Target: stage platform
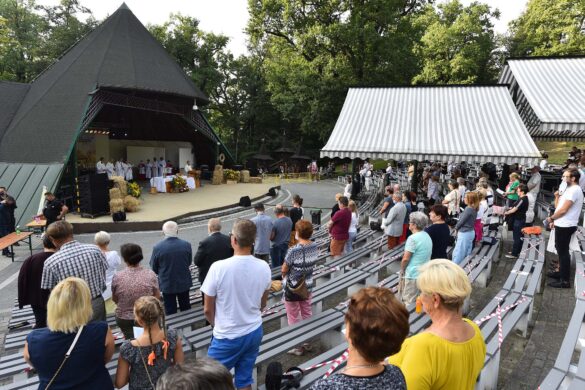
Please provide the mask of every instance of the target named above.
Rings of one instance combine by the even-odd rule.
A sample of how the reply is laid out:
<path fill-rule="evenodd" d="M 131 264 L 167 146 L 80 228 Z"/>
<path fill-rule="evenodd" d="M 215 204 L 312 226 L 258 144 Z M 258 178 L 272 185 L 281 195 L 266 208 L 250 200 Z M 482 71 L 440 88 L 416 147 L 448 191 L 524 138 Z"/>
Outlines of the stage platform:
<path fill-rule="evenodd" d="M 67 221 L 73 223 L 75 234 L 88 233 L 94 233 L 101 230 L 111 232 L 157 230 L 161 228 L 165 221 L 176 220 L 230 208 L 238 205 L 241 197 L 248 195 L 253 202 L 264 197 L 275 184 L 253 184 L 240 183 L 228 185 L 218 185 L 204 184 L 204 186 L 184 193 L 161 193 L 153 194 L 143 191 L 141 198 L 142 203 L 139 211 L 127 214 L 127 221 L 114 223 L 110 214 L 94 218 L 83 218 L 77 214 L 67 214 Z"/>

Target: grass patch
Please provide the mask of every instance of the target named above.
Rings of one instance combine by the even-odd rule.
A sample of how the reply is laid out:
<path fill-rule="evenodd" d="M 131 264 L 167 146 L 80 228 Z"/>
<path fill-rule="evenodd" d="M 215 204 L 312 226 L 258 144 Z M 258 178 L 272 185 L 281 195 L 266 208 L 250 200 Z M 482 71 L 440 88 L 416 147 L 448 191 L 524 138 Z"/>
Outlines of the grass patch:
<path fill-rule="evenodd" d="M 548 162 L 554 164 L 564 164 L 567 160 L 570 149 L 574 146 L 576 146 L 580 149 L 585 149 L 585 143 L 564 142 L 550 141 L 535 141 L 535 143 L 539 149 L 545 151 L 549 155 Z"/>

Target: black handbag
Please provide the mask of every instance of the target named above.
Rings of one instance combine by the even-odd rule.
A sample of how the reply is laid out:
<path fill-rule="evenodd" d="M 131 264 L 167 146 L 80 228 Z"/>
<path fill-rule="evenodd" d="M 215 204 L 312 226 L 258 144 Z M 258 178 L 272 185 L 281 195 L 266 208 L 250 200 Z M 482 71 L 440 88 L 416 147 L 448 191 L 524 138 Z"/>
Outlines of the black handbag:
<path fill-rule="evenodd" d="M 294 302 L 307 300 L 309 296 L 309 292 L 308 288 L 306 284 L 306 276 L 304 273 L 295 286 L 290 281 L 289 277 L 286 278 L 286 282 L 284 290 L 285 300 L 290 302 Z M 302 248 L 303 258 L 302 268 L 304 269 L 305 263 L 305 250 L 306 249 Z"/>
<path fill-rule="evenodd" d="M 459 216 L 457 214 L 453 215 L 454 214 L 449 214 L 446 219 L 445 221 L 448 226 L 453 227 L 457 224 Z"/>

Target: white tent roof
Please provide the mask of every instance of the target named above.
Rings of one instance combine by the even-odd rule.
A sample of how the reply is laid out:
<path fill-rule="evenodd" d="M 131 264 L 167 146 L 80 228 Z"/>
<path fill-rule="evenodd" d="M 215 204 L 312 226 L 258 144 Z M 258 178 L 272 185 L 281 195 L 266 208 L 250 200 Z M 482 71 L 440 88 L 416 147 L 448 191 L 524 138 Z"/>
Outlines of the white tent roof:
<path fill-rule="evenodd" d="M 509 84 L 517 106 L 531 134 L 535 136 L 544 136 L 581 137 L 585 136 L 585 57 L 539 58 L 509 59 L 501 74 L 499 82 L 503 84 Z M 516 90 L 517 85 L 521 90 Z"/>
<path fill-rule="evenodd" d="M 532 164 L 538 161 L 540 154 L 515 108 L 506 86 L 438 86 L 430 87 L 352 88 L 348 92 L 345 102 L 332 134 L 321 152 L 321 157 L 340 158 L 373 158 L 403 160 L 459 161 L 480 162 L 518 162 L 522 164 Z"/>
<path fill-rule="evenodd" d="M 507 64 L 513 75 L 536 114 L 542 122 L 560 122 L 571 123 L 580 122 L 585 123 L 585 57 L 579 58 L 531 59 L 509 59 Z"/>

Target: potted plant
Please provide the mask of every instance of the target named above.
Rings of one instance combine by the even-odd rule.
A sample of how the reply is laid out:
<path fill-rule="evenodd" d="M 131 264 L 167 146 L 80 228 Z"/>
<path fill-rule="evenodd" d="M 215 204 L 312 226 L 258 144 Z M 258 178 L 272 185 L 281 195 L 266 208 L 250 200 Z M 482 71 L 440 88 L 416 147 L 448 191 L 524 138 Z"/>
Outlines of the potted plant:
<path fill-rule="evenodd" d="M 238 171 L 233 170 L 229 169 L 224 169 L 224 179 L 226 180 L 226 184 L 236 184 L 239 180 L 240 172 Z"/>
<path fill-rule="evenodd" d="M 186 180 L 183 177 L 179 176 L 174 176 L 171 182 L 171 187 L 173 188 L 173 192 L 180 192 L 180 193 L 189 191 Z"/>

